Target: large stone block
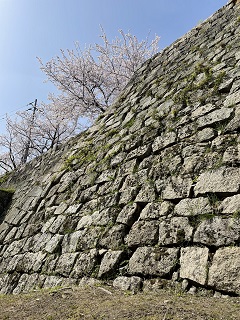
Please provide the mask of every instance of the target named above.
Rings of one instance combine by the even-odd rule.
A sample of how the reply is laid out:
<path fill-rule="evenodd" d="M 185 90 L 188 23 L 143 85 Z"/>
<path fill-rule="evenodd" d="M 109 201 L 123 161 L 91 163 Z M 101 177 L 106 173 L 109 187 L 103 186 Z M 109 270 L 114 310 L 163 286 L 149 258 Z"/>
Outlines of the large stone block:
<path fill-rule="evenodd" d="M 205 214 L 211 212 L 211 206 L 210 206 L 208 198 L 200 197 L 199 198 L 191 199 L 184 199 L 179 202 L 175 207 L 174 209 L 174 213 L 180 216 L 193 216 L 201 214 Z"/>
<path fill-rule="evenodd" d="M 153 186 L 147 185 L 147 182 L 146 185 L 143 186 L 136 197 L 134 201 L 138 203 L 148 203 L 152 202 L 156 199 L 155 190 Z"/>
<path fill-rule="evenodd" d="M 196 243 L 201 243 L 210 246 L 218 246 L 229 245 L 233 244 L 238 241 L 239 241 L 240 237 L 240 218 L 230 218 L 214 217 L 212 218 L 207 218 L 198 226 L 194 235 L 193 241 Z"/>
<path fill-rule="evenodd" d="M 169 274 L 173 270 L 177 263 L 179 249 L 173 248 L 155 247 L 139 247 L 132 256 L 129 261 L 129 273 L 133 275 L 157 276 L 165 276 Z"/>
<path fill-rule="evenodd" d="M 97 242 L 101 247 L 110 249 L 115 250 L 124 245 L 124 237 L 126 233 L 126 227 L 127 226 L 119 224 L 121 225 L 115 225 L 109 229 L 110 228 L 106 228 L 99 240 L 99 242 Z"/>
<path fill-rule="evenodd" d="M 163 201 L 164 200 L 175 200 L 181 199 L 187 197 L 189 197 L 191 188 L 192 186 L 192 179 L 188 178 L 184 178 L 180 176 L 173 176 L 166 182 L 166 186 L 163 191 L 162 194 Z"/>
<path fill-rule="evenodd" d="M 121 258 L 123 255 L 123 251 L 117 250 L 119 251 L 110 251 L 106 252 L 101 262 L 100 269 L 99 267 L 98 277 L 101 278 L 115 273 L 116 271 L 117 264 L 119 263 Z"/>
<path fill-rule="evenodd" d="M 56 266 L 55 272 L 60 275 L 68 278 L 73 268 L 73 266 L 75 262 L 79 255 L 79 253 L 64 253 L 66 254 L 62 254 L 59 259 Z"/>
<path fill-rule="evenodd" d="M 43 284 L 43 288 L 50 288 L 58 286 L 63 286 L 67 287 L 71 286 L 76 285 L 76 279 L 70 278 L 66 278 L 58 276 L 46 276 L 45 280 Z"/>
<path fill-rule="evenodd" d="M 194 227 L 190 226 L 189 222 L 187 217 L 174 217 L 170 219 L 171 220 L 167 219 L 163 220 L 159 225 L 159 245 L 167 245 L 180 244 L 185 242 L 189 242 L 192 240 L 193 228 Z"/>
<path fill-rule="evenodd" d="M 198 128 L 200 128 L 205 127 L 209 125 L 212 125 L 221 121 L 229 119 L 233 111 L 232 109 L 226 108 L 221 108 L 203 116 L 197 119 L 197 124 Z"/>
<path fill-rule="evenodd" d="M 76 278 L 78 279 L 91 274 L 97 262 L 98 253 L 96 249 L 92 249 L 87 253 L 80 253 L 74 265 L 74 267 L 70 275 L 71 278 Z"/>
<path fill-rule="evenodd" d="M 221 290 L 229 292 L 234 292 L 240 294 L 240 247 L 229 247 L 227 248 L 221 248 L 217 250 L 213 258 L 212 264 L 209 270 L 208 285 L 212 286 L 218 290 Z"/>
<path fill-rule="evenodd" d="M 45 247 L 45 251 L 47 251 L 49 253 L 54 253 L 59 251 L 60 250 L 60 246 L 62 241 L 64 237 L 63 235 L 55 234 L 48 242 Z"/>
<path fill-rule="evenodd" d="M 173 144 L 177 141 L 177 136 L 175 132 L 171 131 L 163 135 L 158 137 L 154 140 L 154 142 L 152 146 L 153 152 L 156 152 L 167 147 L 168 147 Z"/>
<path fill-rule="evenodd" d="M 228 95 L 224 102 L 224 106 L 227 107 L 231 107 L 239 103 L 240 103 L 240 92 L 235 92 L 233 93 Z"/>
<path fill-rule="evenodd" d="M 126 244 L 130 247 L 142 246 L 149 245 L 153 245 L 157 244 L 158 238 L 158 222 L 156 221 L 145 221 L 141 220 L 134 223 L 129 233 L 126 238 Z"/>
<path fill-rule="evenodd" d="M 180 277 L 182 278 L 191 280 L 198 283 L 202 285 L 206 285 L 208 266 L 208 258 L 209 250 L 208 248 L 194 247 L 187 247 L 181 249 L 180 264 Z"/>
<path fill-rule="evenodd" d="M 134 276 L 130 277 L 122 276 L 118 276 L 113 282 L 113 286 L 121 290 L 129 290 L 133 292 L 134 293 L 138 292 L 141 288 L 142 284 L 142 280 L 140 277 Z"/>
<path fill-rule="evenodd" d="M 18 282 L 21 275 L 17 273 L 12 273 L 14 274 L 8 274 L 0 275 L 0 294 L 7 294 L 12 293 Z"/>
<path fill-rule="evenodd" d="M 138 216 L 138 207 L 139 207 L 137 203 L 131 203 L 127 205 L 120 211 L 120 212 L 118 216 L 116 221 L 117 223 L 121 223 L 129 226 L 133 226 L 132 225 Z"/>
<path fill-rule="evenodd" d="M 240 186 L 240 168 L 221 168 L 213 171 L 208 171 L 201 174 L 198 179 L 197 183 L 194 190 L 196 196 L 202 195 L 210 193 L 214 193 L 222 195 L 230 195 L 239 192 Z"/>
<path fill-rule="evenodd" d="M 173 209 L 173 205 L 171 202 L 167 201 L 162 201 L 164 202 L 156 202 L 148 203 L 141 212 L 140 215 L 140 219 L 144 220 L 155 219 L 156 219 L 162 216 L 167 216 Z"/>
<path fill-rule="evenodd" d="M 22 274 L 19 280 L 18 285 L 14 288 L 13 293 L 14 294 L 19 294 L 17 293 L 32 291 L 33 289 L 37 289 L 41 288 L 45 280 L 45 278 L 44 276 L 37 273 L 32 273 L 34 274 Z"/>
<path fill-rule="evenodd" d="M 235 196 L 225 198 L 220 205 L 219 208 L 220 209 L 222 213 L 226 214 L 230 214 L 239 213 L 240 211 L 240 194 L 236 194 L 238 195 L 233 195 Z"/>

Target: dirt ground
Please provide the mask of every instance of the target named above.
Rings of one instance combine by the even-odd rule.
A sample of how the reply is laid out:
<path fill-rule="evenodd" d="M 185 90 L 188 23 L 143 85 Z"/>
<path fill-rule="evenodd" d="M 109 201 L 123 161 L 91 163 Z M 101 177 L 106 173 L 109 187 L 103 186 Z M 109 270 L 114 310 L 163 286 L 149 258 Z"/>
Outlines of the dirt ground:
<path fill-rule="evenodd" d="M 108 319 L 119 319 L 174 320 L 240 320 L 240 297 L 220 298 L 197 296 L 193 296 L 189 294 L 172 292 L 168 290 L 162 290 L 156 293 L 150 292 L 144 292 L 133 294 L 130 292 L 123 292 L 107 286 L 89 287 L 90 288 L 63 288 L 48 290 L 43 290 L 26 294 L 14 295 L 0 295 L 0 319 L 37 320 L 63 320 L 67 319 L 71 320 L 84 319 L 89 320 L 95 319 L 99 320 Z"/>

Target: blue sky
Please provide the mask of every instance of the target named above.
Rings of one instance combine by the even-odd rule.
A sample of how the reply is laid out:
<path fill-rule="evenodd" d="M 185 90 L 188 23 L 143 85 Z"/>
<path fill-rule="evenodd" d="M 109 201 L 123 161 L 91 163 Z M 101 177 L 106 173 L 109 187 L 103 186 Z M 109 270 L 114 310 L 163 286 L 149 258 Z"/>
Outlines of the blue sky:
<path fill-rule="evenodd" d="M 160 50 L 167 46 L 226 4 L 228 0 L 102 0 L 0 0 L 0 42 L 1 46 L 0 55 L 0 134 L 4 131 L 4 116 L 7 112 L 12 117 L 16 111 L 27 109 L 26 105 L 36 99 L 47 102 L 48 93 L 54 90 L 50 83 L 43 83 L 46 78 L 41 71 L 36 57 L 40 57 L 45 62 L 59 54 L 61 49 L 73 49 L 75 41 L 79 41 L 82 47 L 99 41 L 100 25 L 102 25 L 107 34 L 109 39 L 113 39 L 118 34 L 118 30 L 128 31 L 137 36 L 139 40 L 145 39 L 149 32 L 152 38 L 157 34 L 161 37 L 160 42 Z"/>

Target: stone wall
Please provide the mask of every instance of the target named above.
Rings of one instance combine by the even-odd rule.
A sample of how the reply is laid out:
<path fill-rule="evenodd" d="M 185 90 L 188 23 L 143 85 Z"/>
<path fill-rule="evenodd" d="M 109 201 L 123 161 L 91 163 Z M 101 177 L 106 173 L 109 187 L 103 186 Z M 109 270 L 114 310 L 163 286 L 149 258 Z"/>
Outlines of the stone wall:
<path fill-rule="evenodd" d="M 59 285 L 80 284 L 87 277 L 102 279 L 113 279 L 115 286 L 127 289 L 141 285 L 148 286 L 161 280 L 179 283 L 183 280 L 184 286 L 204 287 L 221 293 L 240 294 L 240 140 L 239 136 L 240 124 L 240 54 L 239 45 L 240 17 L 238 8 L 230 3 L 143 65 L 134 76 L 114 105 L 88 130 L 71 140 L 58 150 L 49 152 L 2 180 L 2 188 L 15 188 L 15 194 L 0 226 L 0 293 L 17 293 L 39 287 L 49 287 Z"/>

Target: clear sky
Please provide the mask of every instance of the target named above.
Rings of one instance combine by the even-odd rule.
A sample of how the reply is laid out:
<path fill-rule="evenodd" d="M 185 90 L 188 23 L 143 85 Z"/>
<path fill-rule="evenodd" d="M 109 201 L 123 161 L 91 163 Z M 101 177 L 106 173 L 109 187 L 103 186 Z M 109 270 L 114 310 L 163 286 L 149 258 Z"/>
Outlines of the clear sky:
<path fill-rule="evenodd" d="M 117 36 L 119 29 L 136 35 L 139 40 L 145 39 L 150 30 L 150 38 L 154 38 L 155 34 L 160 35 L 160 50 L 167 46 L 226 4 L 228 0 L 0 0 L 0 134 L 4 131 L 4 117 L 7 112 L 12 117 L 15 111 L 27 109 L 26 105 L 35 100 L 47 102 L 48 93 L 54 89 L 50 83 L 43 83 L 46 78 L 41 71 L 36 57 L 40 57 L 45 62 L 60 54 L 60 49 L 72 49 L 76 40 L 83 46 L 99 42 L 100 25 L 102 25 L 110 40 Z"/>

